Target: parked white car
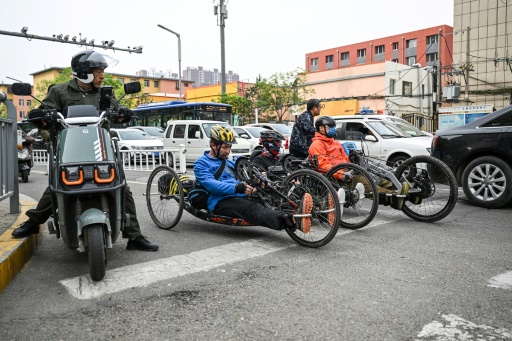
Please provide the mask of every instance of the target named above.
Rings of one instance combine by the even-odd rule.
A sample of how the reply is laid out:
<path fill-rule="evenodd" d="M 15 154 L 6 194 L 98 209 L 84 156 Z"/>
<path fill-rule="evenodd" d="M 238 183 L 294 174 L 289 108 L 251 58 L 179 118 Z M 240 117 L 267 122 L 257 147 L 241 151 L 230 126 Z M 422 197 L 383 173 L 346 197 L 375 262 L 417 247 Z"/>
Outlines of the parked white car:
<path fill-rule="evenodd" d="M 128 128 L 133 129 L 137 129 L 142 131 L 146 133 L 152 137 L 152 138 L 157 139 L 163 140 L 165 130 L 164 129 L 159 127 L 143 126 L 134 126 Z"/>
<path fill-rule="evenodd" d="M 273 130 L 279 132 L 286 139 L 283 143 L 284 151 L 285 155 L 289 153 L 289 145 L 292 131 L 292 127 L 289 126 L 285 124 L 279 123 L 259 123 L 255 124 L 249 124 L 242 127 L 261 127 L 266 129 L 267 130 Z"/>
<path fill-rule="evenodd" d="M 359 150 L 364 149 L 365 153 L 371 157 L 385 162 L 389 165 L 395 167 L 410 157 L 418 155 L 430 155 L 431 143 L 432 138 L 416 138 L 398 128 L 395 124 L 382 119 L 373 119 L 368 117 L 368 115 L 358 115 L 350 117 L 345 116 L 337 117 L 332 117 L 336 123 L 336 139 L 342 143 L 348 141 L 354 142 Z"/>
<path fill-rule="evenodd" d="M 252 144 L 254 150 L 262 149 L 262 147 L 259 143 L 260 139 L 260 133 L 264 131 L 269 130 L 261 127 L 238 126 L 234 126 L 233 128 L 237 133 L 240 137 L 245 139 Z"/>
<path fill-rule="evenodd" d="M 128 154 L 132 163 L 139 161 L 145 161 L 149 156 L 153 156 L 157 161 L 161 152 L 158 151 L 163 149 L 163 143 L 160 139 L 155 139 L 143 131 L 136 129 L 126 128 L 128 129 L 110 129 L 111 138 L 118 141 L 119 150 L 124 151 L 129 150 L 134 152 Z M 125 157 L 125 164 L 127 164 L 129 160 Z M 143 152 L 148 151 L 147 154 Z"/>
<path fill-rule="evenodd" d="M 210 133 L 211 127 L 217 124 L 232 130 L 235 136 L 235 141 L 232 146 L 230 156 L 233 159 L 240 156 L 250 156 L 253 150 L 252 144 L 239 136 L 233 128 L 228 124 L 224 122 L 199 120 L 178 120 L 174 121 L 169 121 L 165 131 L 163 142 L 165 148 L 178 148 L 181 144 L 185 146 L 186 163 L 194 163 L 200 156 L 204 155 L 204 152 L 210 150 Z"/>

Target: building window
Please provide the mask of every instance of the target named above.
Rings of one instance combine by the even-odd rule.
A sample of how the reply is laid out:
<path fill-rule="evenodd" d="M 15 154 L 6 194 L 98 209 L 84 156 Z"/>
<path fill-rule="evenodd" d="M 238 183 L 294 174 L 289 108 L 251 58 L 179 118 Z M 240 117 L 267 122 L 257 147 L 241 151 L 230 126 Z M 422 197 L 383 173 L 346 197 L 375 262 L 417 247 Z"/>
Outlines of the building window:
<path fill-rule="evenodd" d="M 333 63 L 333 55 L 328 55 L 327 57 L 326 55 L 326 58 L 325 62 L 328 63 Z"/>
<path fill-rule="evenodd" d="M 394 79 L 390 79 L 389 92 L 389 94 L 394 95 L 395 93 L 395 86 L 396 80 Z"/>
<path fill-rule="evenodd" d="M 148 80 L 144 80 L 144 87 L 149 87 L 150 85 L 150 81 Z"/>
<path fill-rule="evenodd" d="M 417 40 L 415 39 L 410 39 L 412 40 L 407 40 L 406 43 L 406 48 L 413 48 L 417 47 Z"/>
<path fill-rule="evenodd" d="M 421 86 L 421 93 L 422 99 L 425 99 L 425 86 L 423 83 Z"/>
<path fill-rule="evenodd" d="M 32 101 L 31 100 L 27 100 L 27 106 L 29 106 L 29 107 L 33 104 L 31 103 Z"/>
<path fill-rule="evenodd" d="M 349 52 L 343 52 L 341 55 L 341 60 L 345 61 L 344 60 L 348 61 L 349 59 Z"/>
<path fill-rule="evenodd" d="M 189 83 L 184 83 L 185 88 L 186 87 L 189 87 Z"/>
<path fill-rule="evenodd" d="M 310 69 L 311 71 L 315 71 L 318 70 L 318 58 L 312 58 L 310 62 Z"/>
<path fill-rule="evenodd" d="M 429 62 L 434 62 L 438 59 L 437 56 L 437 52 L 435 53 L 430 53 L 426 54 L 426 60 L 427 64 Z"/>
<path fill-rule="evenodd" d="M 402 95 L 411 97 L 412 95 L 412 82 L 403 81 Z"/>
<path fill-rule="evenodd" d="M 384 45 L 379 45 L 381 46 L 376 46 L 375 49 L 375 54 L 384 54 L 385 52 L 385 50 Z"/>
<path fill-rule="evenodd" d="M 154 81 L 153 86 L 156 88 L 158 88 L 158 81 Z"/>
<path fill-rule="evenodd" d="M 19 112 L 19 117 L 22 118 L 23 118 L 24 112 L 22 111 Z"/>
<path fill-rule="evenodd" d="M 398 59 L 393 59 L 390 61 L 397 63 L 398 63 Z"/>
<path fill-rule="evenodd" d="M 24 106 L 24 100 L 23 99 L 19 99 L 19 106 Z"/>
<path fill-rule="evenodd" d="M 436 44 L 438 43 L 438 36 L 436 35 L 430 35 L 432 36 L 427 36 L 426 39 L 426 43 L 427 45 Z"/>
<path fill-rule="evenodd" d="M 12 94 L 12 87 L 7 87 L 7 90 L 8 94 Z"/>
<path fill-rule="evenodd" d="M 358 58 L 365 57 L 366 57 L 366 49 L 360 49 L 358 50 L 357 51 L 357 56 Z"/>
<path fill-rule="evenodd" d="M 412 57 L 407 57 L 406 60 L 406 64 L 410 66 L 414 65 L 416 62 L 416 56 L 410 56 Z"/>
<path fill-rule="evenodd" d="M 118 78 L 119 81 L 124 84 L 124 78 Z"/>
<path fill-rule="evenodd" d="M 130 82 L 132 82 L 136 81 L 136 79 L 131 79 Z"/>
<path fill-rule="evenodd" d="M 393 44 L 392 42 L 393 50 L 393 51 L 397 51 L 399 48 L 399 44 L 398 42 L 394 42 Z"/>

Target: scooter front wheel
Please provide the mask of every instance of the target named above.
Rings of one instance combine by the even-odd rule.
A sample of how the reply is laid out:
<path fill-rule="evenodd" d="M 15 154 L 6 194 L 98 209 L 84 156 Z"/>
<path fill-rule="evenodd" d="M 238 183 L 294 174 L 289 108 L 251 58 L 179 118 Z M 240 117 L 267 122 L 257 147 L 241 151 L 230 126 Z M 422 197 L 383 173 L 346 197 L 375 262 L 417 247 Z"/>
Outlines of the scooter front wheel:
<path fill-rule="evenodd" d="M 23 183 L 24 183 L 28 182 L 29 172 L 28 170 L 24 170 L 20 171 L 20 177 Z"/>
<path fill-rule="evenodd" d="M 105 266 L 105 247 L 103 230 L 102 225 L 98 224 L 94 224 L 84 230 L 88 254 L 90 276 L 93 281 L 99 281 L 103 279 L 106 271 Z"/>

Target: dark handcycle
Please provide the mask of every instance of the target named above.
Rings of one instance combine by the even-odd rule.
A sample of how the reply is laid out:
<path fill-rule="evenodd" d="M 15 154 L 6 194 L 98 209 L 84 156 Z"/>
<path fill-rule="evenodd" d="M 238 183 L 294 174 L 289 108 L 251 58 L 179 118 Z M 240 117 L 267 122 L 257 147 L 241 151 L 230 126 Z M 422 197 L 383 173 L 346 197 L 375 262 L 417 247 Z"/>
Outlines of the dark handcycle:
<path fill-rule="evenodd" d="M 371 222 L 377 213 L 379 201 L 378 195 L 372 195 L 379 192 L 377 186 L 385 183 L 398 194 L 402 188 L 402 184 L 406 182 L 410 188 L 405 198 L 405 202 L 401 210 L 412 219 L 423 222 L 435 222 L 444 218 L 454 209 L 458 196 L 458 190 L 455 177 L 449 168 L 442 161 L 427 155 L 419 155 L 404 160 L 398 167 L 394 168 L 381 161 L 365 155 L 364 151 L 350 150 L 351 163 L 340 164 L 333 167 L 326 175 L 335 188 L 344 188 L 347 195 L 341 221 L 341 227 L 354 229 L 361 228 Z M 341 171 L 357 174 L 358 178 L 364 182 L 369 182 L 369 186 L 365 183 L 365 196 L 360 196 L 361 192 L 355 190 L 355 180 L 344 184 L 335 176 Z M 288 172 L 303 167 L 315 167 L 313 160 L 300 160 L 292 156 L 283 158 L 283 166 Z"/>
<path fill-rule="evenodd" d="M 293 214 L 295 220 L 304 219 L 311 219 L 311 227 L 308 233 L 303 233 L 300 228 L 292 228 L 286 227 L 286 231 L 291 238 L 300 245 L 313 248 L 320 247 L 328 243 L 333 239 L 337 232 L 341 216 L 340 207 L 336 191 L 332 185 L 326 178 L 311 170 L 298 170 L 277 181 L 270 179 L 263 173 L 254 168 L 247 171 L 245 158 L 238 158 L 235 168 L 238 175 L 242 175 L 242 179 L 254 187 L 258 188 L 257 195 L 263 205 L 269 208 Z M 250 223 L 242 219 L 217 215 L 213 214 L 206 210 L 194 208 L 189 201 L 179 175 L 171 168 L 167 166 L 159 166 L 152 171 L 147 184 L 146 193 L 146 201 L 151 218 L 158 227 L 165 229 L 170 229 L 177 225 L 181 218 L 184 209 L 194 216 L 206 221 L 225 225 L 244 226 L 250 226 Z M 309 193 L 313 200 L 313 206 L 310 214 L 301 214 L 299 207 L 305 193 Z M 167 184 L 176 184 L 171 187 Z"/>

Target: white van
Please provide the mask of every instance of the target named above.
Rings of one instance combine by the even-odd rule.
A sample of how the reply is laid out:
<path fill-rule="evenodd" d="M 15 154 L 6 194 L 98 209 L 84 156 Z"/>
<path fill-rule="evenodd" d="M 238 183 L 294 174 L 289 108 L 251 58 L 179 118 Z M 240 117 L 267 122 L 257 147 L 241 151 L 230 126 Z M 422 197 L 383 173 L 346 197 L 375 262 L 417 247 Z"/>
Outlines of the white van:
<path fill-rule="evenodd" d="M 211 127 L 215 125 L 220 125 L 229 129 L 235 134 L 235 141 L 232 146 L 230 156 L 231 159 L 240 156 L 250 156 L 253 150 L 251 143 L 240 137 L 238 135 L 230 125 L 224 122 L 199 120 L 177 120 L 175 121 L 169 121 L 165 131 L 163 142 L 165 148 L 170 148 L 177 147 L 181 144 L 185 145 L 186 163 L 194 163 L 200 156 L 204 155 L 204 151 L 209 151 L 210 131 Z"/>

